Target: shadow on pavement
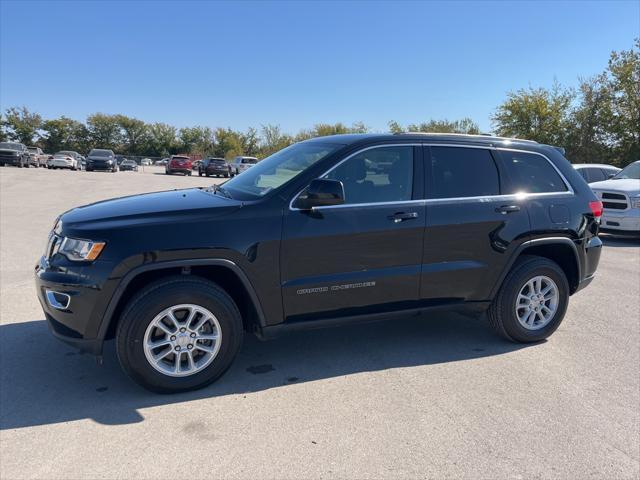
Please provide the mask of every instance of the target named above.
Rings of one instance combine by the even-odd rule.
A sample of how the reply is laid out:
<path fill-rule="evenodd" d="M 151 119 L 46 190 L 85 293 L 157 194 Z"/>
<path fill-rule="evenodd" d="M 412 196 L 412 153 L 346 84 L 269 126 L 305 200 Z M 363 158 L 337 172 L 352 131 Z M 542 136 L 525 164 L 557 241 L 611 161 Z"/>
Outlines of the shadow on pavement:
<path fill-rule="evenodd" d="M 0 363 L 1 367 L 0 430 L 87 419 L 110 425 L 140 422 L 144 420 L 138 409 L 199 399 L 254 392 L 305 382 L 366 372 L 460 361 L 507 353 L 525 347 L 503 341 L 493 334 L 484 320 L 454 314 L 438 315 L 428 318 L 424 317 L 354 325 L 344 327 L 295 333 L 272 341 L 262 342 L 247 334 L 242 348 L 231 369 L 216 383 L 200 391 L 174 395 L 158 395 L 147 392 L 128 379 L 120 369 L 112 341 L 106 345 L 103 365 L 97 365 L 92 356 L 81 354 L 54 339 L 49 333 L 44 320 L 0 325 Z"/>
<path fill-rule="evenodd" d="M 607 234 L 599 234 L 600 238 L 606 247 L 640 247 L 640 237 L 634 237 L 614 236 Z"/>

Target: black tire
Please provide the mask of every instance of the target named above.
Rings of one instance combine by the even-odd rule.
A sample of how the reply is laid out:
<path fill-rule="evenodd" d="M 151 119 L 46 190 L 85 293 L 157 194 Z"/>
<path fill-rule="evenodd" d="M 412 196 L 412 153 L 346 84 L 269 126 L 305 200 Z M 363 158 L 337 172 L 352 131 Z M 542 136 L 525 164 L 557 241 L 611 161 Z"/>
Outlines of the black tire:
<path fill-rule="evenodd" d="M 224 178 L 228 178 L 229 176 L 229 174 L 224 174 Z"/>
<path fill-rule="evenodd" d="M 500 290 L 488 311 L 488 317 L 490 325 L 499 335 L 513 342 L 525 343 L 538 342 L 547 338 L 558 328 L 564 317 L 567 309 L 569 297 L 569 285 L 565 274 L 561 267 L 553 261 L 543 257 L 524 255 L 518 259 L 505 278 Z M 557 308 L 554 316 L 546 326 L 537 330 L 528 330 L 521 325 L 515 312 L 515 305 L 517 296 L 524 285 L 532 278 L 543 274 L 553 280 L 559 291 L 559 299 Z"/>
<path fill-rule="evenodd" d="M 215 283 L 198 277 L 174 276 L 152 283 L 131 299 L 120 318 L 116 334 L 116 348 L 119 361 L 127 375 L 146 389 L 159 393 L 176 393 L 202 388 L 212 383 L 224 374 L 232 363 L 242 344 L 243 332 L 242 318 L 237 307 L 229 295 Z M 222 343 L 219 351 L 210 365 L 199 372 L 186 377 L 173 377 L 163 374 L 150 365 L 145 356 L 143 346 L 144 335 L 147 327 L 157 314 L 168 307 L 188 303 L 199 305 L 206 308 L 215 315 L 220 325 L 222 336 Z"/>
<path fill-rule="evenodd" d="M 203 172 L 199 170 L 198 173 L 198 174 L 201 178 L 203 176 Z"/>

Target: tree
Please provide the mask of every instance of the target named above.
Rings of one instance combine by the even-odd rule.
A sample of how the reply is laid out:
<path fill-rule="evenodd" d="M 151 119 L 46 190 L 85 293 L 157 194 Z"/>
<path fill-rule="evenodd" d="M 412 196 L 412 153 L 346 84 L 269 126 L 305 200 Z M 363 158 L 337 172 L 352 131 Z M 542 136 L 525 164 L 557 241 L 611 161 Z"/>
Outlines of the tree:
<path fill-rule="evenodd" d="M 149 125 L 148 130 L 146 154 L 149 154 L 153 156 L 166 156 L 177 152 L 178 145 L 176 128 L 170 125 L 163 123 L 156 123 Z"/>
<path fill-rule="evenodd" d="M 188 127 L 180 129 L 179 134 L 182 153 L 188 153 L 197 154 L 205 156 L 213 151 L 215 144 L 214 133 L 210 127 L 195 126 L 197 127 Z"/>
<path fill-rule="evenodd" d="M 442 120 L 436 120 L 432 119 L 427 122 L 416 124 L 409 124 L 406 129 L 397 122 L 395 121 L 391 121 L 387 124 L 391 133 L 402 133 L 407 131 L 412 132 L 435 133 L 452 133 L 475 134 L 479 134 L 480 132 L 478 124 L 469 118 L 466 117 L 460 120 L 450 121 L 446 119 Z"/>
<path fill-rule="evenodd" d="M 268 124 L 262 126 L 262 138 L 261 153 L 263 156 L 267 156 L 293 143 L 294 139 L 289 135 L 283 133 L 279 125 Z"/>
<path fill-rule="evenodd" d="M 492 121 L 497 134 L 502 136 L 528 139 L 551 145 L 563 145 L 566 139 L 566 133 L 574 95 L 572 91 L 562 88 L 557 82 L 551 89 L 539 88 L 535 89 L 531 87 L 508 93 L 506 101 L 500 105 L 492 116 Z"/>
<path fill-rule="evenodd" d="M 125 153 L 133 155 L 140 153 L 142 146 L 147 142 L 148 136 L 148 128 L 144 121 L 122 115 L 116 115 L 115 118 L 121 130 L 124 143 L 124 149 Z"/>
<path fill-rule="evenodd" d="M 6 130 L 6 135 L 9 139 L 17 141 L 26 145 L 32 145 L 39 129 L 42 124 L 42 119 L 40 115 L 36 113 L 32 113 L 24 106 L 22 107 L 13 107 L 6 110 L 3 125 Z"/>
<path fill-rule="evenodd" d="M 120 126 L 117 115 L 111 115 L 100 113 L 91 114 L 87 119 L 87 125 L 90 136 L 91 142 L 94 148 L 98 148 L 118 150 L 122 144 L 123 140 Z"/>
<path fill-rule="evenodd" d="M 611 134 L 613 142 L 613 152 L 621 167 L 633 161 L 640 159 L 640 39 L 636 39 L 634 46 L 630 50 L 618 52 L 612 52 L 606 73 L 607 79 L 606 84 L 609 91 L 611 102 L 611 118 L 607 129 Z"/>
<path fill-rule="evenodd" d="M 57 119 L 49 120 L 44 122 L 42 126 L 43 134 L 40 145 L 45 152 L 54 153 L 61 150 L 69 150 L 83 152 L 89 150 L 89 133 L 87 128 L 80 122 L 63 116 Z"/>

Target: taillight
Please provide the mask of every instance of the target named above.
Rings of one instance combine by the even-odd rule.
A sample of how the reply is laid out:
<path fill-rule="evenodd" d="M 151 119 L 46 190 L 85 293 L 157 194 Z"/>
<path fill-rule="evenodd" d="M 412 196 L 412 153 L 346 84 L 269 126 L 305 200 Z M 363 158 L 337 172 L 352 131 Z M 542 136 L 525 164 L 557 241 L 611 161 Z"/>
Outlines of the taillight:
<path fill-rule="evenodd" d="M 599 201 L 593 201 L 589 202 L 589 207 L 591 210 L 595 218 L 598 219 L 602 216 L 603 210 L 603 205 L 602 201 L 597 200 Z"/>

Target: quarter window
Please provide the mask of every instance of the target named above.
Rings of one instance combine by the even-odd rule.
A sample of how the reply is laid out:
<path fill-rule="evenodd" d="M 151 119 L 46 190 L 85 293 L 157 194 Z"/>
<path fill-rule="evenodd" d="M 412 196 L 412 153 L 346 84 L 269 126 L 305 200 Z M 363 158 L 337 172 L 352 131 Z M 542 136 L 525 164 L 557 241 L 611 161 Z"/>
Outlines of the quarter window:
<path fill-rule="evenodd" d="M 591 183 L 606 180 L 607 177 L 603 171 L 599 168 L 589 168 L 588 170 L 587 168 L 588 183 Z"/>
<path fill-rule="evenodd" d="M 453 198 L 487 196 L 499 195 L 500 191 L 499 175 L 491 153 L 485 149 L 481 149 L 457 147 L 431 147 L 431 165 L 428 198 Z"/>
<path fill-rule="evenodd" d="M 350 158 L 338 166 L 325 176 L 330 179 L 338 180 L 343 183 L 345 194 L 345 204 L 352 204 L 403 201 L 411 200 L 413 183 L 413 146 L 397 146 L 395 147 L 387 147 L 373 148 L 360 153 Z"/>
<path fill-rule="evenodd" d="M 567 187 L 558 173 L 546 158 L 539 155 L 521 152 L 501 151 L 500 154 L 504 161 L 510 178 L 510 185 L 507 193 L 537 193 L 560 192 L 567 191 Z"/>

